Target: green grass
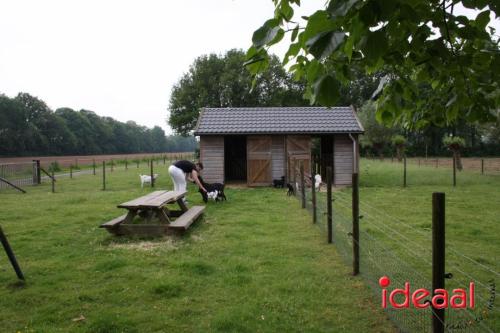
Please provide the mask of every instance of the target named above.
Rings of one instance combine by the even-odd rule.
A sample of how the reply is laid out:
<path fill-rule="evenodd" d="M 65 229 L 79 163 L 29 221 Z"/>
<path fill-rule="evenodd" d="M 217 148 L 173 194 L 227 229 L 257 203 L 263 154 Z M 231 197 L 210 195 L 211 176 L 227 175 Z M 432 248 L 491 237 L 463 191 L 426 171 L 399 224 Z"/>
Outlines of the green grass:
<path fill-rule="evenodd" d="M 431 235 L 432 213 L 432 192 L 446 192 L 446 272 L 452 273 L 454 277 L 446 281 L 447 289 L 468 287 L 468 281 L 476 282 L 477 306 L 474 315 L 478 315 L 487 307 L 487 302 L 492 295 L 490 285 L 491 281 L 498 283 L 500 279 L 500 191 L 500 176 L 491 176 L 481 175 L 476 172 L 458 172 L 457 177 L 457 187 L 452 187 L 452 170 L 414 165 L 408 165 L 408 186 L 403 188 L 403 173 L 402 164 L 369 160 L 362 160 L 360 166 L 360 205 L 362 218 L 360 222 L 361 236 L 360 245 L 361 249 L 362 275 L 374 286 L 378 296 L 379 289 L 376 284 L 379 277 L 386 273 L 397 282 L 408 281 L 412 283 L 414 288 L 425 287 L 430 289 L 431 283 L 432 240 Z M 340 232 L 351 229 L 350 214 L 351 189 L 347 188 L 334 193 L 334 219 Z M 500 330 L 500 307 L 497 300 L 493 309 L 487 311 L 489 318 L 481 322 L 494 331 Z M 341 247 L 348 248 L 353 244 L 340 235 L 337 243 L 349 259 L 351 254 Z M 471 320 L 463 311 L 449 314 L 456 321 Z M 484 326 L 475 326 L 471 329 L 485 330 Z"/>
<path fill-rule="evenodd" d="M 227 189 L 228 201 L 222 204 L 208 203 L 204 220 L 195 224 L 191 231 L 182 237 L 167 237 L 159 239 L 117 238 L 98 228 L 99 224 L 124 213 L 115 205 L 150 192 L 150 188 L 140 189 L 138 173 L 148 173 L 144 164 L 140 169 L 131 166 L 127 172 L 122 169 L 107 173 L 107 191 L 101 191 L 101 176 L 83 175 L 58 180 L 55 194 L 50 193 L 50 184 L 27 188 L 27 195 L 5 190 L 0 193 L 0 222 L 9 239 L 27 279 L 25 284 L 18 283 L 5 255 L 0 255 L 0 332 L 306 332 L 393 332 L 394 328 L 361 278 L 353 277 L 333 246 L 326 244 L 323 234 L 311 226 L 309 213 L 300 209 L 297 199 L 286 197 L 284 190 L 266 189 Z M 160 174 L 156 189 L 172 189 L 166 168 L 160 164 L 156 171 Z M 191 204 L 200 204 L 201 198 L 192 186 L 188 198 Z"/>

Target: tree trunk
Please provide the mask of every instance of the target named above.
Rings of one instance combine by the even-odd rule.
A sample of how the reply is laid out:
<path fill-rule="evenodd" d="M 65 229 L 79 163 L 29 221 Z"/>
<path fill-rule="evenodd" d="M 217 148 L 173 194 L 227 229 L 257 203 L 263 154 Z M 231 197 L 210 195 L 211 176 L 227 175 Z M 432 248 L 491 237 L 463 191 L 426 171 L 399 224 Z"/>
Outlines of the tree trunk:
<path fill-rule="evenodd" d="M 401 162 L 403 158 L 403 153 L 402 155 L 403 149 L 403 147 L 399 145 L 397 146 L 396 147 L 396 153 L 398 161 L 399 162 Z"/>
<path fill-rule="evenodd" d="M 462 171 L 463 169 L 463 167 L 461 159 L 460 150 L 456 149 L 457 150 L 453 150 L 453 152 L 455 160 L 457 170 Z"/>

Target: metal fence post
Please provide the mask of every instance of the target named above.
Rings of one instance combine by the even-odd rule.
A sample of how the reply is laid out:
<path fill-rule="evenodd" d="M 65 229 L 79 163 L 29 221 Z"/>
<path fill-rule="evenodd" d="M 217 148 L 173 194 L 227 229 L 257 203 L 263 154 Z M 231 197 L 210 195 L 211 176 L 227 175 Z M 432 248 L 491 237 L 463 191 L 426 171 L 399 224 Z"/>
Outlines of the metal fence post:
<path fill-rule="evenodd" d="M 154 181 L 153 166 L 153 161 L 151 158 L 150 163 L 150 168 L 151 184 L 152 189 L 154 186 Z"/>
<path fill-rule="evenodd" d="M 328 239 L 328 243 L 333 243 L 333 223 L 332 192 L 332 167 L 328 167 L 326 168 L 327 174 L 327 219 Z"/>
<path fill-rule="evenodd" d="M 102 162 L 103 172 L 102 181 L 103 185 L 102 190 L 105 191 L 106 189 L 106 174 L 105 161 Z"/>
<path fill-rule="evenodd" d="M 311 172 L 312 187 L 311 185 L 312 192 L 311 194 L 313 213 L 312 211 L 313 218 L 313 222 L 314 224 L 317 223 L 317 208 L 316 197 L 315 180 L 315 176 L 314 172 Z"/>
<path fill-rule="evenodd" d="M 303 209 L 306 208 L 306 201 L 305 182 L 304 167 L 304 163 L 302 160 L 300 163 L 300 174 L 301 180 L 300 178 L 301 184 L 301 195 L 302 207 Z"/>
<path fill-rule="evenodd" d="M 440 193 L 436 192 L 432 194 L 432 283 L 433 297 L 435 294 L 435 289 L 445 289 L 445 193 Z M 432 312 L 432 333 L 443 333 L 445 326 L 445 309 L 438 309 L 434 308 Z"/>
<path fill-rule="evenodd" d="M 359 273 L 359 212 L 359 177 L 358 173 L 352 173 L 352 214 L 353 222 L 352 226 L 353 248 L 353 275 L 358 275 Z"/>
<path fill-rule="evenodd" d="M 456 162 L 457 162 L 454 154 L 453 159 L 453 185 L 455 188 L 456 184 Z"/>
<path fill-rule="evenodd" d="M 403 166 L 404 170 L 403 175 L 403 187 L 406 187 L 407 185 L 407 164 L 406 155 L 404 155 L 403 158 L 403 163 L 404 161 Z"/>

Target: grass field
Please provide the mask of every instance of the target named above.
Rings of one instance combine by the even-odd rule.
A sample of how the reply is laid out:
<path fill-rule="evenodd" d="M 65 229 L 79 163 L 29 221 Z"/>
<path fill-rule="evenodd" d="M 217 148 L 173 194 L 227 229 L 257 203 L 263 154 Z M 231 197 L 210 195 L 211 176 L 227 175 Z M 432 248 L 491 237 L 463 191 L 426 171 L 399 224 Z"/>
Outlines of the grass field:
<path fill-rule="evenodd" d="M 8 236 L 26 277 L 26 284 L 18 283 L 5 255 L 0 254 L 0 332 L 336 332 L 391 332 L 395 330 L 360 277 L 351 277 L 349 267 L 343 263 L 334 247 L 326 244 L 322 233 L 310 226 L 310 215 L 300 208 L 296 199 L 287 197 L 282 189 L 228 189 L 227 194 L 229 201 L 221 204 L 209 203 L 203 221 L 199 222 L 182 238 L 144 239 L 117 238 L 98 228 L 99 224 L 123 213 L 115 205 L 149 192 L 150 188 L 140 190 L 138 173 L 147 173 L 145 169 L 108 172 L 107 192 L 101 191 L 100 176 L 80 175 L 72 179 L 62 178 L 58 181 L 55 195 L 50 192 L 50 184 L 27 188 L 27 195 L 5 190 L 0 193 L 0 224 Z M 172 189 L 165 169 L 159 168 L 158 189 Z M 202 198 L 190 187 L 189 204 L 199 204 Z"/>
<path fill-rule="evenodd" d="M 472 314 L 476 317 L 483 315 L 481 322 L 468 327 L 462 331 L 483 332 L 500 330 L 500 308 L 497 300 L 492 309 L 486 310 L 488 304 L 495 295 L 491 285 L 500 282 L 500 176 L 481 175 L 476 172 L 459 172 L 457 176 L 457 187 L 452 187 L 452 173 L 450 169 L 438 169 L 415 165 L 408 165 L 408 186 L 403 189 L 403 173 L 402 164 L 369 160 L 362 160 L 360 166 L 360 205 L 362 218 L 360 223 L 361 235 L 361 269 L 364 276 L 379 291 L 377 284 L 378 278 L 385 273 L 398 282 L 408 281 L 413 283 L 414 288 L 431 286 L 431 252 L 432 192 L 446 192 L 446 273 L 453 273 L 453 278 L 445 280 L 448 291 L 455 287 L 466 288 L 471 280 L 476 283 L 476 308 Z M 350 216 L 351 190 L 348 188 L 334 193 L 334 218 L 341 233 L 350 227 Z M 447 311 L 447 315 L 451 322 L 468 322 L 475 319 L 462 311 Z M 352 243 L 343 234 L 337 236 L 339 251 L 351 256 L 348 248 Z"/>

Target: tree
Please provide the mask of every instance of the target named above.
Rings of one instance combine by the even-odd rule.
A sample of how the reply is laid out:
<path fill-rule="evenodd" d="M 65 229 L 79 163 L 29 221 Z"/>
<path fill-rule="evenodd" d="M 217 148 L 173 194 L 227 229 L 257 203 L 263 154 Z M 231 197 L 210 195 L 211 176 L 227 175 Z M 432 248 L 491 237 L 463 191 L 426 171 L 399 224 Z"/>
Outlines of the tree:
<path fill-rule="evenodd" d="M 173 87 L 169 104 L 169 124 L 178 134 L 188 135 L 195 127 L 199 112 L 202 107 L 284 106 L 300 106 L 308 104 L 303 98 L 305 88 L 303 81 L 295 81 L 282 67 L 277 57 L 271 56 L 269 60 L 270 64 L 267 70 L 260 75 L 252 89 L 252 78 L 250 74 L 242 65 L 245 60 L 245 53 L 240 50 L 231 50 L 222 55 L 211 54 L 201 56 L 196 59 L 187 72 Z"/>
<path fill-rule="evenodd" d="M 377 119 L 387 124 L 398 122 L 409 128 L 424 128 L 430 124 L 444 126 L 452 124 L 461 118 L 469 122 L 494 120 L 494 113 L 500 103 L 500 71 L 491 69 L 500 67 L 500 53 L 494 29 L 488 27 L 491 11 L 498 17 L 500 8 L 500 3 L 486 0 L 328 0 L 325 8 L 317 11 L 298 24 L 294 14 L 293 5 L 300 6 L 300 0 L 274 0 L 275 8 L 274 17 L 266 21 L 252 36 L 252 44 L 247 53 L 247 67 L 257 80 L 270 64 L 267 48 L 283 40 L 285 34 L 290 33 L 289 48 L 283 60 L 297 79 L 305 79 L 308 85 L 307 96 L 312 104 L 333 105 L 340 99 L 340 85 L 349 82 L 354 68 L 361 68 L 365 73 L 386 72 L 374 94 L 377 98 Z M 475 19 L 456 14 L 455 8 L 458 4 L 474 10 L 478 13 Z"/>
<path fill-rule="evenodd" d="M 358 114 L 359 119 L 363 126 L 365 130 L 364 134 L 361 138 L 361 144 L 364 146 L 372 147 L 380 158 L 383 159 L 383 151 L 386 145 L 390 143 L 392 137 L 398 129 L 394 128 L 389 128 L 384 125 L 377 122 L 375 115 L 375 106 L 373 102 L 369 101 L 361 108 Z"/>
<path fill-rule="evenodd" d="M 396 148 L 396 153 L 398 161 L 401 162 L 403 158 L 405 146 L 407 141 L 405 137 L 401 135 L 394 135 L 392 138 L 392 142 L 393 144 Z"/>
<path fill-rule="evenodd" d="M 448 149 L 452 151 L 453 153 L 455 164 L 458 170 L 460 171 L 464 168 L 463 167 L 461 160 L 461 156 L 460 151 L 464 146 L 465 148 L 465 141 L 463 138 L 456 136 L 448 136 L 443 139 L 443 144 L 448 147 Z"/>

